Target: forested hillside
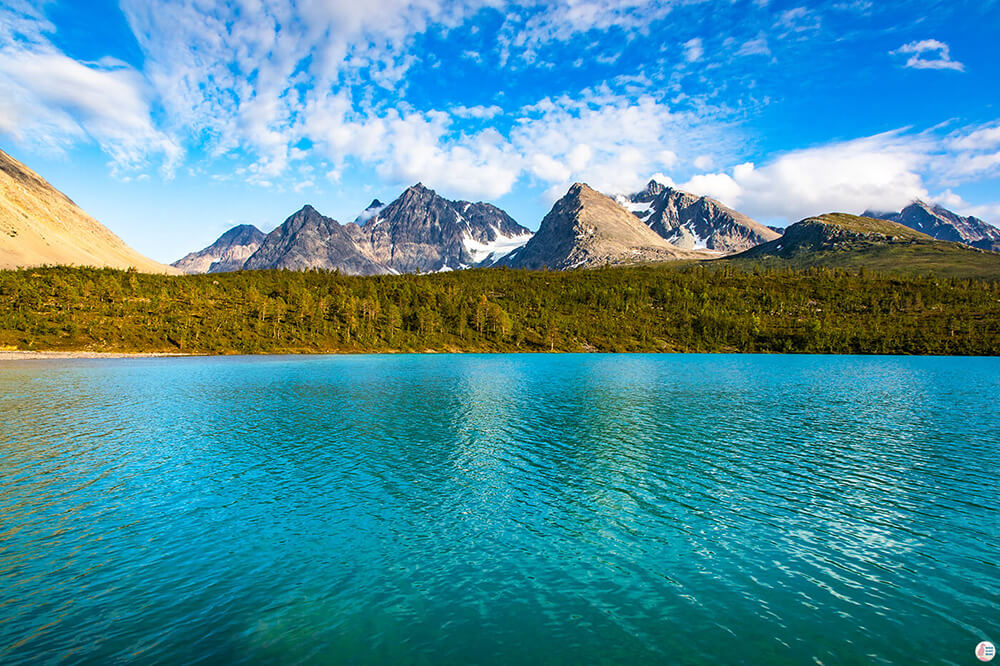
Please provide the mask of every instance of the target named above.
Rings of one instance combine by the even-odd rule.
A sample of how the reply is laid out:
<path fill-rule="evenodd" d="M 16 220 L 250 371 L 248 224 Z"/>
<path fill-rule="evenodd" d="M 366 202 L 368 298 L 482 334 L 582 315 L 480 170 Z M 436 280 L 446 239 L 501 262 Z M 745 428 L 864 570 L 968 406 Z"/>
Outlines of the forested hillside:
<path fill-rule="evenodd" d="M 327 272 L 260 271 L 172 277 L 103 269 L 50 268 L 0 272 L 0 346 L 8 348 L 119 351 L 164 351 L 202 353 L 444 351 L 610 351 L 889 353 L 920 354 L 1000 354 L 1000 284 L 988 281 L 926 277 L 903 278 L 827 269 L 747 271 L 724 265 L 664 265 L 561 272 L 536 272 L 489 269 L 427 275 L 349 277 Z"/>

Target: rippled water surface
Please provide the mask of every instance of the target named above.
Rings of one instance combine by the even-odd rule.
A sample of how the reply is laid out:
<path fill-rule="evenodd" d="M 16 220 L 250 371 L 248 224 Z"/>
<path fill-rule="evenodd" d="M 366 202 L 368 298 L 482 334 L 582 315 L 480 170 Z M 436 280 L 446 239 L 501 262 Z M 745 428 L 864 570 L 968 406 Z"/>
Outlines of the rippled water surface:
<path fill-rule="evenodd" d="M 998 483 L 1000 359 L 719 356 L 532 355 L 219 358 L 19 362 L 0 365 L 0 662 L 468 664 L 737 664 L 974 663 L 974 644 L 987 637 L 1000 644 Z"/>

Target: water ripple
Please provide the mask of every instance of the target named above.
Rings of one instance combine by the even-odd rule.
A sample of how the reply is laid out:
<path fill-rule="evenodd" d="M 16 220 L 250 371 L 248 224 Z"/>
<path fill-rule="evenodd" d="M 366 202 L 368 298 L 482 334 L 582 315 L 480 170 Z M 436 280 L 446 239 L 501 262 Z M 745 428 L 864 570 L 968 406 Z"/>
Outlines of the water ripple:
<path fill-rule="evenodd" d="M 737 664 L 967 663 L 978 640 L 1000 638 L 1000 581 L 996 473 L 1000 360 L 983 359 L 744 356 L 553 356 L 541 355 L 166 359 L 7 364 L 0 371 L 0 662 L 507 664 L 511 662 Z"/>

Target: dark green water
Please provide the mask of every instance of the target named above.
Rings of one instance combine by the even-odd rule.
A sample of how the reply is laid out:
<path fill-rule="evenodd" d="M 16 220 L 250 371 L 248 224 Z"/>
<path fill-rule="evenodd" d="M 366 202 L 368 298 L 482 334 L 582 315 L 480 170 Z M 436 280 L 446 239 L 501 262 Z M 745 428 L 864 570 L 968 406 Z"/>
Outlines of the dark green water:
<path fill-rule="evenodd" d="M 0 663 L 698 664 L 971 664 L 979 640 L 1000 641 L 1000 561 L 998 509 L 1000 359 L 768 356 L 674 356 L 535 355 L 208 358 L 8 363 L 0 367 Z"/>

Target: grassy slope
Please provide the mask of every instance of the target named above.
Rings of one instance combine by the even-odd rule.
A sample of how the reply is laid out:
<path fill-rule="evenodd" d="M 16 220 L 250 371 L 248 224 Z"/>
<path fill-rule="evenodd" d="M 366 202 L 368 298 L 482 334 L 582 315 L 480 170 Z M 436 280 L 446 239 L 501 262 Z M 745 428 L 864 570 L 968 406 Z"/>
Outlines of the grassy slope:
<path fill-rule="evenodd" d="M 852 233 L 863 234 L 878 234 L 888 237 L 919 240 L 933 240 L 929 235 L 916 231 L 898 223 L 887 220 L 859 216 L 843 213 L 830 213 L 805 219 L 804 223 L 817 223 L 834 225 Z"/>
<path fill-rule="evenodd" d="M 771 256 L 725 259 L 718 262 L 731 262 L 736 265 L 778 268 L 803 269 L 811 267 L 827 267 L 856 271 L 861 269 L 900 276 L 934 275 L 953 278 L 974 278 L 994 280 L 1000 279 L 1000 254 L 978 251 L 959 244 L 939 241 L 917 241 L 903 244 L 877 245 L 856 249 L 827 251 L 785 258 Z"/>
<path fill-rule="evenodd" d="M 801 269 L 813 267 L 825 267 L 852 270 L 865 270 L 903 276 L 928 275 L 958 278 L 1000 279 L 1000 254 L 978 250 L 961 244 L 935 240 L 929 236 L 894 222 L 839 213 L 834 213 L 806 219 L 789 229 L 785 237 L 724 260 L 739 266 Z M 819 236 L 836 238 L 827 240 L 821 249 L 810 248 L 801 250 L 791 245 L 789 238 L 799 237 L 813 241 Z"/>

